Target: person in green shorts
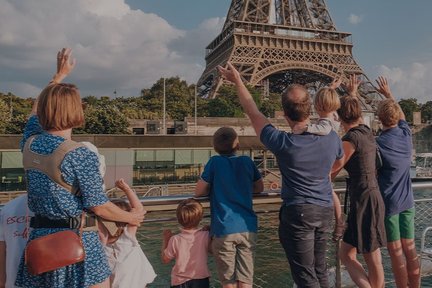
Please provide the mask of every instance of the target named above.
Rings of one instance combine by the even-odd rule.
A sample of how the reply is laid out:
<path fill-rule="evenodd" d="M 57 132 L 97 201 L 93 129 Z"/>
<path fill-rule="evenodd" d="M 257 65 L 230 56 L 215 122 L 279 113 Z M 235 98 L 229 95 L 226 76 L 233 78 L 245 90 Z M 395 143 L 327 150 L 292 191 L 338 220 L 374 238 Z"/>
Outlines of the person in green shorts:
<path fill-rule="evenodd" d="M 379 92 L 387 98 L 381 102 L 378 108 L 378 117 L 383 126 L 383 131 L 377 139 L 377 142 L 382 159 L 382 166 L 378 171 L 378 181 L 381 193 L 383 197 L 386 208 L 385 224 L 387 237 L 387 245 L 391 260 L 393 272 L 397 288 L 419 287 L 420 275 L 419 262 L 415 246 L 414 237 L 414 218 L 415 214 L 414 201 L 410 175 L 410 168 L 412 153 L 412 136 L 410 128 L 400 107 L 393 97 L 386 78 L 379 77 L 377 81 L 379 88 Z"/>

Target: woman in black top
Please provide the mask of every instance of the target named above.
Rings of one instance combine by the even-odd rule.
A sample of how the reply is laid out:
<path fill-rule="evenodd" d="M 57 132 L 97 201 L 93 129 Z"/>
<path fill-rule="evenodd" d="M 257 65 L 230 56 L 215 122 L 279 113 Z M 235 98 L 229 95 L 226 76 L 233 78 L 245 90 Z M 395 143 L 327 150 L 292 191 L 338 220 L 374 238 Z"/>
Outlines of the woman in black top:
<path fill-rule="evenodd" d="M 363 124 L 361 104 L 356 95 L 359 81 L 352 75 L 349 87 L 350 95 L 341 98 L 341 107 L 338 113 L 343 127 L 346 133 L 342 138 L 344 151 L 344 164 L 333 168 L 332 173 L 333 179 L 343 167 L 349 174 L 346 197 L 349 197 L 349 210 L 347 218 L 347 228 L 344 234 L 340 252 L 341 261 L 346 267 L 353 281 L 360 287 L 384 287 L 384 273 L 381 260 L 380 248 L 386 244 L 384 220 L 385 207 L 379 191 L 376 174 L 376 158 L 377 146 L 372 132 L 369 127 Z M 357 259 L 357 253 L 362 254 L 368 268 L 368 274 Z"/>

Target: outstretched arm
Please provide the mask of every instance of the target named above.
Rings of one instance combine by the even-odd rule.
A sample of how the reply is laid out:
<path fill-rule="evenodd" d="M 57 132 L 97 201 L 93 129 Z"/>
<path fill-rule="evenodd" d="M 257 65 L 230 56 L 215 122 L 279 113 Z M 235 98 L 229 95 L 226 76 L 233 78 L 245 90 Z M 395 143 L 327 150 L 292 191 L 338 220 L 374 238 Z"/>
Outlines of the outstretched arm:
<path fill-rule="evenodd" d="M 139 212 L 143 212 L 145 213 L 143 206 L 141 202 L 136 194 L 126 182 L 121 177 L 121 179 L 115 181 L 115 186 L 123 191 L 128 199 L 133 212 L 134 211 Z M 129 233 L 133 235 L 135 235 L 138 227 L 135 225 L 128 225 L 127 228 Z"/>
<path fill-rule="evenodd" d="M 342 158 L 339 159 L 334 162 L 331 172 L 331 180 L 334 180 L 335 178 L 343 168 L 345 165 L 349 160 L 354 153 L 355 151 L 355 147 L 350 142 L 346 141 L 342 141 L 343 149 L 344 152 Z"/>
<path fill-rule="evenodd" d="M 329 86 L 329 88 L 334 89 L 334 90 L 338 88 L 339 88 L 342 83 L 343 79 L 342 76 L 340 76 L 338 77 L 333 79 L 333 80 Z"/>
<path fill-rule="evenodd" d="M 115 186 L 124 192 L 130 203 L 131 208 L 135 210 L 136 211 L 140 211 L 144 210 L 143 206 L 141 202 L 136 194 L 126 182 L 121 177 L 121 179 L 115 181 Z"/>
<path fill-rule="evenodd" d="M 361 83 L 360 79 L 355 74 L 351 74 L 347 83 L 346 86 L 347 89 L 349 94 L 350 95 L 354 97 L 358 97 L 358 88 Z"/>
<path fill-rule="evenodd" d="M 72 58 L 72 49 L 70 48 L 63 48 L 62 50 L 57 53 L 57 69 L 56 74 L 55 74 L 50 82 L 51 83 L 57 84 L 62 82 L 64 78 L 65 78 L 71 73 L 74 68 L 76 64 L 76 59 Z"/>
<path fill-rule="evenodd" d="M 161 257 L 161 259 L 164 264 L 168 264 L 173 258 L 174 255 L 171 255 L 172 251 L 171 251 L 172 249 L 171 248 L 169 252 L 168 250 L 169 257 L 165 251 L 168 247 L 169 241 L 173 235 L 171 231 L 172 230 L 164 230 L 162 236 L 163 240 L 162 238 Z"/>
<path fill-rule="evenodd" d="M 75 66 L 76 62 L 76 61 L 72 56 L 72 52 L 71 48 L 64 48 L 58 52 L 57 55 L 57 69 L 52 79 L 49 83 L 49 85 L 53 84 L 57 84 L 62 82 L 64 78 L 65 78 L 71 73 Z M 36 115 L 37 111 L 38 99 L 36 99 L 36 100 L 33 104 L 33 109 L 32 107 L 31 115 Z"/>
<path fill-rule="evenodd" d="M 205 181 L 201 179 L 199 180 L 198 181 L 195 190 L 195 191 L 194 197 L 203 197 L 208 195 L 209 194 L 209 190 L 210 186 L 209 183 L 205 182 Z"/>
<path fill-rule="evenodd" d="M 377 80 L 376 78 L 376 83 L 378 84 L 378 88 L 377 91 L 381 94 L 388 99 L 390 99 L 396 102 L 396 101 L 391 91 L 389 86 L 388 81 L 385 77 L 381 76 L 379 76 Z M 400 119 L 402 120 L 406 120 L 405 115 L 401 108 L 400 110 Z"/>
<path fill-rule="evenodd" d="M 263 128 L 270 123 L 266 117 L 260 112 L 254 100 L 242 80 L 240 74 L 234 67 L 229 61 L 226 69 L 218 65 L 218 70 L 222 77 L 231 82 L 236 86 L 237 92 L 241 105 L 243 109 L 250 119 L 257 135 L 260 136 Z"/>

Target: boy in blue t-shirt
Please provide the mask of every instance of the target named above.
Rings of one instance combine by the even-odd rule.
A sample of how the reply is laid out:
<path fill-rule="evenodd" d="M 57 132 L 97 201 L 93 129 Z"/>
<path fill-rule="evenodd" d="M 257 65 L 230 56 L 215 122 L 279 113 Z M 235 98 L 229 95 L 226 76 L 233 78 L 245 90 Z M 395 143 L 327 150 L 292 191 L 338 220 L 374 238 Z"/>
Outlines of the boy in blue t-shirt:
<path fill-rule="evenodd" d="M 219 278 L 224 287 L 232 287 L 236 284 L 240 287 L 252 287 L 254 266 L 254 252 L 256 244 L 257 218 L 253 209 L 253 193 L 263 192 L 263 182 L 260 174 L 252 160 L 246 156 L 235 156 L 236 152 L 239 148 L 239 139 L 233 128 L 223 127 L 216 131 L 213 137 L 213 146 L 218 155 L 212 157 L 207 163 L 195 190 L 195 197 L 210 195 L 211 221 L 212 248 L 216 263 Z"/>
<path fill-rule="evenodd" d="M 419 287 L 420 275 L 419 262 L 415 246 L 414 237 L 414 220 L 415 212 L 413 191 L 411 185 L 410 168 L 412 153 L 412 136 L 410 128 L 400 107 L 393 97 L 386 79 L 380 76 L 377 81 L 379 88 L 379 92 L 387 98 L 380 103 L 377 113 L 380 120 L 383 126 L 383 130 L 377 141 L 382 160 L 382 166 L 378 171 L 378 182 L 385 205 L 386 209 L 385 225 L 387 237 L 387 247 L 392 261 L 392 268 L 397 287 Z"/>

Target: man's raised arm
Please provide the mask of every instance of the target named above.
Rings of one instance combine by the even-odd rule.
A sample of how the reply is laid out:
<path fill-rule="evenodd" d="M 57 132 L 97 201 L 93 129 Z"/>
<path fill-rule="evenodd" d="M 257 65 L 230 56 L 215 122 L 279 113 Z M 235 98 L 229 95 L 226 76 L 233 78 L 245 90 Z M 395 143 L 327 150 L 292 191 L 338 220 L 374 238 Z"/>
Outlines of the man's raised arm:
<path fill-rule="evenodd" d="M 226 69 L 218 65 L 218 70 L 222 77 L 227 80 L 233 83 L 236 87 L 240 103 L 244 111 L 250 119 L 257 135 L 259 137 L 263 128 L 270 123 L 266 117 L 260 112 L 254 100 L 241 78 L 240 73 L 236 70 L 232 64 L 228 62 Z"/>

